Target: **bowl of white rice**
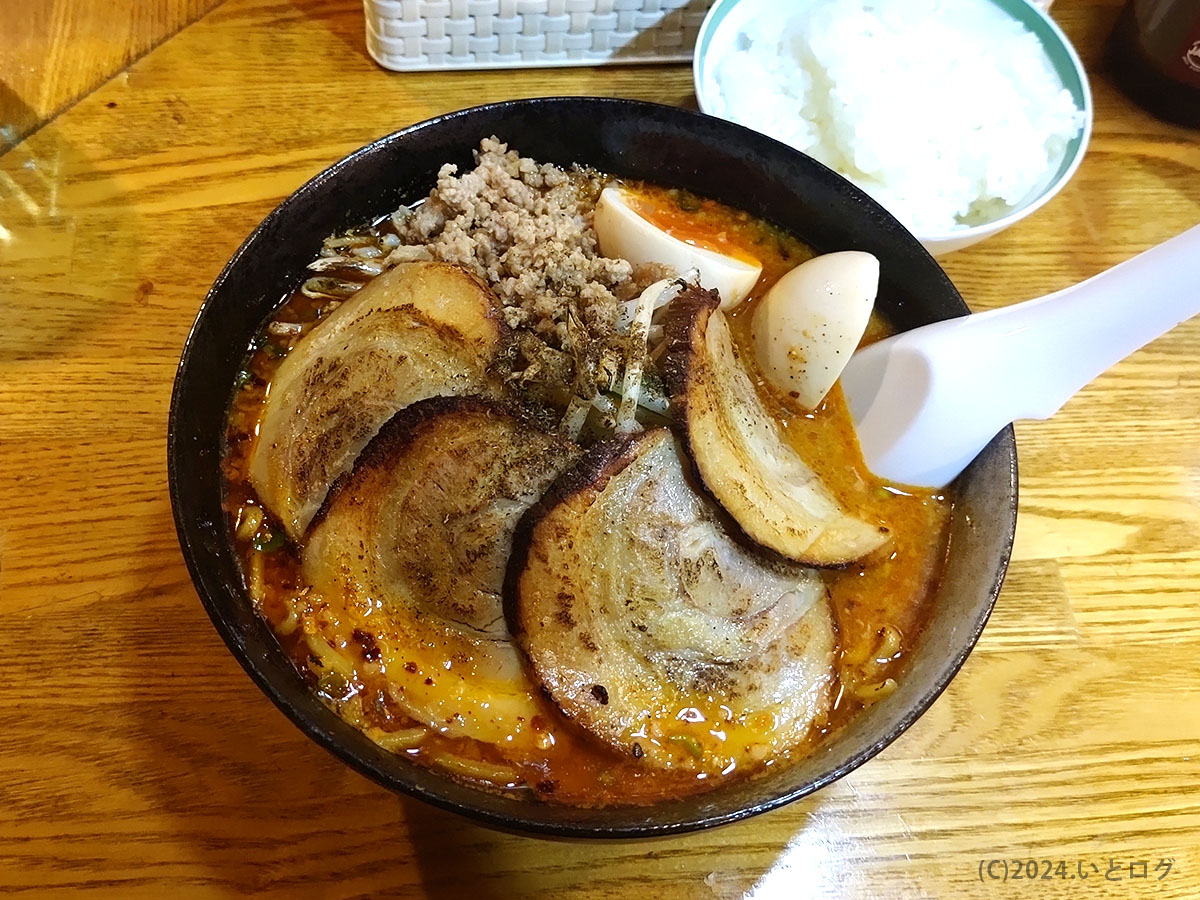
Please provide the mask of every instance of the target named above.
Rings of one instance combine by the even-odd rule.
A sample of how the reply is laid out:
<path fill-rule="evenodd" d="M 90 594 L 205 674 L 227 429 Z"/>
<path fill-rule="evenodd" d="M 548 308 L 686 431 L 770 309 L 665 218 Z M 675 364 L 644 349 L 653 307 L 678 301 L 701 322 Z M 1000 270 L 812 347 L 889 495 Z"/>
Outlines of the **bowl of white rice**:
<path fill-rule="evenodd" d="M 1049 16 L 1026 0 L 716 0 L 698 35 L 694 64 L 696 91 L 702 111 L 765 133 L 817 159 L 869 193 L 902 222 L 934 256 L 974 244 L 1033 213 L 1052 198 L 1073 175 L 1084 155 L 1092 126 L 1092 99 L 1086 75 L 1074 48 Z"/>

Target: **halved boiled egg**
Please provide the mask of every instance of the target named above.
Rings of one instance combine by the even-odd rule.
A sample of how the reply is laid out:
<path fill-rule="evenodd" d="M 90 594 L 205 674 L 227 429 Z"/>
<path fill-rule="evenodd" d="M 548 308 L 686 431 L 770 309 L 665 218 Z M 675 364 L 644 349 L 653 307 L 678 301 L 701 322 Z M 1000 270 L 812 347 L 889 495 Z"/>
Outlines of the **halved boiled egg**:
<path fill-rule="evenodd" d="M 653 263 L 669 266 L 681 273 L 693 268 L 699 270 L 700 282 L 704 287 L 719 291 L 722 308 L 730 308 L 745 299 L 759 278 L 763 267 L 755 260 L 735 258 L 670 234 L 639 213 L 625 193 L 619 187 L 609 186 L 602 191 L 594 213 L 594 225 L 602 254 L 607 257 L 626 259 L 635 266 Z"/>
<path fill-rule="evenodd" d="M 764 376 L 776 387 L 795 398 L 804 408 L 815 409 L 835 382 L 862 339 L 879 287 L 879 260 L 872 254 L 860 251 L 842 251 L 814 257 L 786 273 L 771 287 L 754 312 L 752 335 L 757 361 Z"/>

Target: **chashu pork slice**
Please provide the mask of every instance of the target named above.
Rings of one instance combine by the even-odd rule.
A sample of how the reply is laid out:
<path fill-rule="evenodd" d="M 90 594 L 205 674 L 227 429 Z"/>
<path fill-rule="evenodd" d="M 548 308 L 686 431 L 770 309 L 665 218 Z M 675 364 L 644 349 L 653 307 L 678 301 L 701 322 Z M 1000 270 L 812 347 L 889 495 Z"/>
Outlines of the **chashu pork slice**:
<path fill-rule="evenodd" d="M 827 589 L 814 571 L 747 547 L 726 533 L 718 507 L 691 486 L 674 436 L 662 427 L 597 446 L 559 480 L 519 525 L 506 590 L 514 632 L 540 683 L 563 712 L 590 734 L 651 767 L 717 773 L 757 762 L 801 743 L 830 710 L 836 635 Z"/>
<path fill-rule="evenodd" d="M 352 619 L 357 633 L 368 633 L 393 701 L 412 718 L 451 737 L 467 737 L 516 749 L 529 749 L 545 738 L 532 730 L 545 706 L 509 636 L 502 609 L 501 592 L 516 523 L 559 473 L 580 455 L 574 444 L 524 423 L 493 401 L 468 397 L 441 397 L 418 402 L 387 422 L 360 456 L 352 472 L 337 483 L 314 523 L 302 554 L 302 576 L 322 599 L 340 604 L 342 619 Z"/>
<path fill-rule="evenodd" d="M 487 287 L 463 269 L 443 263 L 419 262 L 402 264 L 372 280 L 299 342 L 276 371 L 262 416 L 258 438 L 250 459 L 249 479 L 263 502 L 280 520 L 293 540 L 302 537 L 333 481 L 351 467 L 366 444 L 394 413 L 414 402 L 434 395 L 493 394 L 497 387 L 489 372 L 504 339 L 504 330 L 495 299 Z"/>
<path fill-rule="evenodd" d="M 752 540 L 791 559 L 815 566 L 837 566 L 859 559 L 890 541 L 888 529 L 866 522 L 845 509 L 819 477 L 787 442 L 781 428 L 763 403 L 736 350 L 726 317 L 719 309 L 718 294 L 692 286 L 671 303 L 663 326 L 667 345 L 663 368 L 677 430 L 684 442 L 698 478 Z"/>

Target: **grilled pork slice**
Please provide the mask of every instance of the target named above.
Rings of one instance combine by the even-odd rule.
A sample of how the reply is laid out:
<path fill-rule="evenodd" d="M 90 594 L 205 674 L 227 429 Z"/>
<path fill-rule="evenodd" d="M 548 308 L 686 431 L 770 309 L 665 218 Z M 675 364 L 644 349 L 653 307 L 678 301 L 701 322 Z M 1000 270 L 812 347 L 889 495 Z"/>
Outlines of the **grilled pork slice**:
<path fill-rule="evenodd" d="M 748 764 L 797 745 L 829 711 L 836 636 L 826 590 L 815 572 L 747 548 L 724 531 L 718 507 L 691 487 L 675 440 L 668 429 L 657 429 L 597 446 L 559 480 L 518 526 L 506 590 L 515 634 L 541 684 L 564 713 L 592 735 L 654 768 L 717 772 Z"/>
<path fill-rule="evenodd" d="M 320 597 L 344 603 L 343 618 L 359 617 L 356 627 L 367 633 L 388 681 L 391 698 L 410 716 L 438 731 L 518 748 L 540 739 L 531 730 L 535 715 L 546 710 L 509 636 L 502 611 L 501 592 L 515 524 L 565 466 L 579 457 L 571 443 L 522 423 L 499 405 L 481 398 L 431 398 L 409 407 L 388 422 L 360 456 L 352 472 L 337 483 L 313 525 L 301 558 L 303 576 Z"/>
<path fill-rule="evenodd" d="M 400 265 L 370 282 L 303 338 L 281 364 L 273 380 L 250 463 L 250 481 L 266 506 L 279 518 L 293 540 L 302 536 L 334 480 L 346 471 L 383 423 L 407 405 L 430 396 L 495 393 L 496 386 L 488 371 L 502 343 L 504 330 L 492 292 L 466 271 L 448 264 L 423 262 Z"/>
<path fill-rule="evenodd" d="M 791 559 L 816 566 L 833 566 L 848 563 L 876 550 L 889 540 L 888 529 L 868 523 L 849 513 L 785 439 L 781 429 L 763 403 L 736 350 L 716 293 L 693 287 L 672 302 L 664 326 L 667 348 L 663 367 L 677 429 L 703 485 L 732 516 L 749 538 Z"/>

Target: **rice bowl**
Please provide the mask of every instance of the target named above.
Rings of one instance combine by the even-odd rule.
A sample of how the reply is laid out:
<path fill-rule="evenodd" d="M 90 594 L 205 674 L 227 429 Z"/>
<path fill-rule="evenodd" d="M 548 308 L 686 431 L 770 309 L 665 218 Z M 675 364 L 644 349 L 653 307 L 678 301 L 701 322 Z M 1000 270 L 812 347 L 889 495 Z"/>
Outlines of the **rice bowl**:
<path fill-rule="evenodd" d="M 968 4 L 915 4 L 906 0 L 842 3 L 814 0 L 780 13 L 778 5 L 758 0 L 723 0 L 714 5 L 699 35 L 694 67 L 697 95 L 703 111 L 756 129 L 814 157 L 871 194 L 907 225 L 935 255 L 969 245 L 1034 211 L 1063 186 L 1080 162 L 1091 131 L 1091 98 L 1083 68 L 1066 38 L 1047 16 L 1021 0 L 975 0 Z"/>

